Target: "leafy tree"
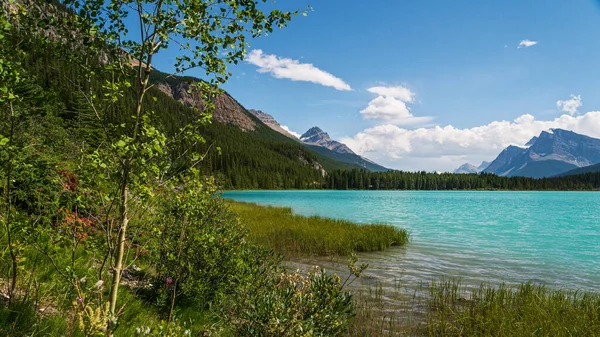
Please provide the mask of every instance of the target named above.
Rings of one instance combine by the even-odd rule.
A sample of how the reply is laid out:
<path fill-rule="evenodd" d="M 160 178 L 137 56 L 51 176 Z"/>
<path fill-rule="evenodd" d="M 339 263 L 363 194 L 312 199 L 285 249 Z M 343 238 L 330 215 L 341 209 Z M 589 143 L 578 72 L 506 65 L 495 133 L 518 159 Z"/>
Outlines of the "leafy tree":
<path fill-rule="evenodd" d="M 175 143 L 195 144 L 205 142 L 197 133 L 198 126 L 206 123 L 214 106 L 211 102 L 220 92 L 217 87 L 228 79 L 227 64 L 236 63 L 243 59 L 246 49 L 248 36 L 257 37 L 272 32 L 274 27 L 284 27 L 296 12 L 283 12 L 277 9 L 265 14 L 260 8 L 261 1 L 232 0 L 192 0 L 186 1 L 164 0 L 151 1 L 93 0 L 65 0 L 60 3 L 76 14 L 58 14 L 53 17 L 47 16 L 43 22 L 48 22 L 60 41 L 70 41 L 74 33 L 79 38 L 69 46 L 81 52 L 72 54 L 73 62 L 84 68 L 90 83 L 94 83 L 100 65 L 113 76 L 105 80 L 98 95 L 98 89 L 80 90 L 80 94 L 104 130 L 102 145 L 89 157 L 99 177 L 105 177 L 114 187 L 111 194 L 103 196 L 115 206 L 118 220 L 115 225 L 106 223 L 109 253 L 111 257 L 113 275 L 110 288 L 109 311 L 111 317 L 106 334 L 111 335 L 116 323 L 118 291 L 125 258 L 129 224 L 132 214 L 151 201 L 154 194 L 154 185 L 171 186 L 172 178 L 199 164 L 204 157 L 203 153 L 195 151 L 184 152 L 188 159 L 188 166 L 173 169 L 168 153 Z M 201 111 L 171 139 L 156 125 L 154 111 L 147 110 L 145 105 L 152 86 L 149 81 L 154 57 L 161 51 L 173 46 L 180 47 L 174 66 L 178 74 L 194 68 L 204 69 L 206 80 L 194 83 L 191 90 L 198 90 L 205 104 Z M 121 110 L 121 101 L 133 91 L 134 102 L 132 110 Z M 116 124 L 108 118 L 110 110 L 117 112 Z"/>
<path fill-rule="evenodd" d="M 2 114 L 2 120 L 0 124 L 0 172 L 2 196 L 2 216 L 0 220 L 3 224 L 2 239 L 5 235 L 8 243 L 7 248 L 11 263 L 10 270 L 11 275 L 8 289 L 9 303 L 13 300 L 19 269 L 19 253 L 20 247 L 15 237 L 17 229 L 27 222 L 26 215 L 19 211 L 15 204 L 21 201 L 18 195 L 23 193 L 19 189 L 26 189 L 30 186 L 22 183 L 19 176 L 22 171 L 31 168 L 30 156 L 31 150 L 23 131 L 27 109 L 26 99 L 33 99 L 38 93 L 35 87 L 27 80 L 25 72 L 20 61 L 24 56 L 24 52 L 19 46 L 21 38 L 13 22 L 20 21 L 23 27 L 28 21 L 24 15 L 24 7 L 10 0 L 0 8 L 0 110 Z"/>

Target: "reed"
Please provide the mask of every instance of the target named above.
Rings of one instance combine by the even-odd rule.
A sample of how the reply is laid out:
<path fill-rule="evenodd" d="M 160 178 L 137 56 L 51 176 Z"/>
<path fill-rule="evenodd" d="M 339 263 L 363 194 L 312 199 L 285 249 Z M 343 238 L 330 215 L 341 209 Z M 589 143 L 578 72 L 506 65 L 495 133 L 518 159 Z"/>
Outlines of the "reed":
<path fill-rule="evenodd" d="M 496 285 L 483 284 L 478 287 L 466 287 L 457 280 L 447 280 L 421 285 L 411 290 L 398 283 L 394 285 L 379 283 L 368 285 L 353 291 L 355 314 L 347 336 L 596 336 L 600 336 L 600 293 L 584 292 L 560 289 L 552 289 L 529 282 L 513 286 L 504 284 Z"/>
<path fill-rule="evenodd" d="M 528 282 L 515 287 L 504 285 L 497 286 L 483 285 L 476 289 L 467 292 L 456 283 L 450 281 L 431 285 L 429 293 L 427 327 L 430 336 L 554 336 L 600 336 L 600 294 L 570 290 L 552 289 Z"/>
<path fill-rule="evenodd" d="M 368 252 L 385 250 L 389 247 L 403 245 L 408 242 L 409 236 L 406 230 L 383 224 L 357 224 L 349 221 L 312 216 L 309 217 L 293 214 L 291 208 L 264 206 L 251 203 L 228 201 L 229 208 L 237 213 L 241 221 L 248 226 L 250 239 L 266 248 L 271 249 L 287 257 L 306 256 L 342 256 L 354 252 Z"/>

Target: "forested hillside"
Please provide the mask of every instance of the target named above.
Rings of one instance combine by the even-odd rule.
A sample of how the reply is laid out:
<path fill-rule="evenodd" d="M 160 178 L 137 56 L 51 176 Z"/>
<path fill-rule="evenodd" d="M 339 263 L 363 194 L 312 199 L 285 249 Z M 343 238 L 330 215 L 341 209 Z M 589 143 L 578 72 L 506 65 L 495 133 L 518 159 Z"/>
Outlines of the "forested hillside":
<path fill-rule="evenodd" d="M 351 169 L 360 166 L 336 161 L 306 148 L 301 144 L 281 135 L 263 124 L 228 95 L 224 94 L 252 123 L 250 128 L 243 128 L 234 123 L 228 123 L 223 114 L 227 113 L 217 107 L 213 114 L 213 121 L 209 124 L 198 126 L 198 132 L 205 138 L 206 142 L 195 146 L 207 156 L 199 165 L 205 175 L 215 175 L 219 184 L 225 189 L 236 188 L 240 189 L 257 188 L 272 189 L 321 188 L 324 178 L 322 170 Z M 54 99 L 49 103 L 58 110 L 61 118 L 71 130 L 94 146 L 94 135 L 101 131 L 91 114 L 79 87 L 85 79 L 78 69 L 69 66 L 68 56 L 64 55 L 69 50 L 42 48 L 34 44 L 25 47 L 29 52 L 23 64 L 33 82 Z M 173 134 L 200 112 L 166 94 L 158 88 L 162 83 L 175 87 L 187 81 L 199 81 L 193 78 L 169 77 L 164 73 L 153 69 L 150 80 L 157 85 L 150 89 L 150 95 L 156 99 L 145 101 L 145 108 L 154 112 L 154 117 L 158 119 L 166 132 Z M 126 96 L 110 109 L 114 112 L 115 123 L 119 118 L 116 111 L 127 111 L 134 103 L 133 95 Z"/>

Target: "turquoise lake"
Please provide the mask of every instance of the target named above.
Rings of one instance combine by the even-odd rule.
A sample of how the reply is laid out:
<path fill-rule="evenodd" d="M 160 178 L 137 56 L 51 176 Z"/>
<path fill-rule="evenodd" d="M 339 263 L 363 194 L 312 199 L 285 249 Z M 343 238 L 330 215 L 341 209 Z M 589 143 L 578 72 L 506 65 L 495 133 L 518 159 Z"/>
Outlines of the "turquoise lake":
<path fill-rule="evenodd" d="M 412 241 L 406 246 L 377 253 L 361 254 L 360 259 L 370 264 L 369 271 L 381 279 L 397 279 L 411 281 L 428 281 L 446 277 L 458 277 L 468 284 L 533 281 L 557 288 L 600 289 L 600 193 L 588 192 L 499 192 L 477 191 L 235 191 L 222 194 L 225 198 L 268 205 L 291 207 L 297 214 L 346 219 L 361 223 L 381 222 L 408 229 Z"/>

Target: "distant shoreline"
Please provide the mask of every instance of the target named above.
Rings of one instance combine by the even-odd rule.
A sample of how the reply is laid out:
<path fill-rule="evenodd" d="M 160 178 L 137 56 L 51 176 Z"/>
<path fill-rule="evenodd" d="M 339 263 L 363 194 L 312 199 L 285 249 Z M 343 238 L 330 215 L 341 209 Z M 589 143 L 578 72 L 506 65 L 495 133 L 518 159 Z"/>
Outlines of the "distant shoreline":
<path fill-rule="evenodd" d="M 250 188 L 246 189 L 221 189 L 222 193 L 229 192 L 263 191 L 401 191 L 420 192 L 418 191 L 427 192 L 600 192 L 600 188 L 596 189 L 587 189 L 583 190 L 569 189 L 542 189 L 538 190 L 528 189 L 454 189 L 450 190 L 446 189 L 439 189 L 435 190 L 433 189 L 295 189 L 291 188 L 283 189 L 271 189 Z"/>

